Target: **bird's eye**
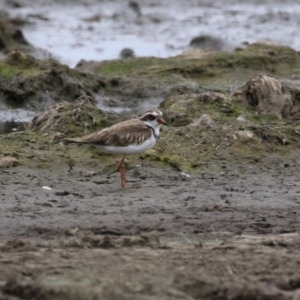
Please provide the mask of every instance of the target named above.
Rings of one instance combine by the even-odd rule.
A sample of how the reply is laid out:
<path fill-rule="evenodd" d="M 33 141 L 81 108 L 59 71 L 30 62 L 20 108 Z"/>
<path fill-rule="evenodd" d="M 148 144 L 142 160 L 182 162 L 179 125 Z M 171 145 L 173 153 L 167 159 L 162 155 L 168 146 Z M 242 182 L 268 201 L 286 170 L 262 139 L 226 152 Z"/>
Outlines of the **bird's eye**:
<path fill-rule="evenodd" d="M 148 119 L 152 121 L 153 120 L 155 119 L 155 116 L 151 114 L 149 116 L 148 114 Z"/>

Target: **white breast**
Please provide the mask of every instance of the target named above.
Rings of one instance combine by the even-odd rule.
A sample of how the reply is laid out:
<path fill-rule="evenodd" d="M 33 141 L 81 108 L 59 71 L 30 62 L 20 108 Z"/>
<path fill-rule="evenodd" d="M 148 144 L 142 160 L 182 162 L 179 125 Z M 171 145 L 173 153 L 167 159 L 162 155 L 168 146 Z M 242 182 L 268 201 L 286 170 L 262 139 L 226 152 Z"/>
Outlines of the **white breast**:
<path fill-rule="evenodd" d="M 129 155 L 138 154 L 143 152 L 146 151 L 154 146 L 156 142 L 156 140 L 153 134 L 151 134 L 151 137 L 140 144 L 133 144 L 125 147 L 111 146 L 98 146 L 105 152 L 117 154 L 124 154 Z"/>

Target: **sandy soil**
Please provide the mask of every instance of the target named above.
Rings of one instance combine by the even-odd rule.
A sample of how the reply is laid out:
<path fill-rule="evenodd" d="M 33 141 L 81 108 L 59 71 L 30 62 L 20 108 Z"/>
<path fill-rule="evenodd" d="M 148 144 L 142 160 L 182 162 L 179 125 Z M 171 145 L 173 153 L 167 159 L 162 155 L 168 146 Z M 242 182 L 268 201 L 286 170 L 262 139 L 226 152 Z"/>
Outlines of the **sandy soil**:
<path fill-rule="evenodd" d="M 50 169 L 37 169 L 19 166 L 15 168 L 1 170 L 0 194 L 1 204 L 0 216 L 1 220 L 0 277 L 2 288 L 2 299 L 299 299 L 300 295 L 296 288 L 300 288 L 299 265 L 300 261 L 298 232 L 300 224 L 298 207 L 300 199 L 299 166 L 295 153 L 294 157 L 284 158 L 273 155 L 256 165 L 245 162 L 220 161 L 210 162 L 198 173 L 187 176 L 169 168 L 161 168 L 152 163 L 146 162 L 141 166 L 135 166 L 135 157 L 130 158 L 131 169 L 127 173 L 132 188 L 122 189 L 119 185 L 119 174 L 97 175 L 97 165 L 76 165 L 70 174 L 68 164 L 58 165 L 54 162 Z M 42 186 L 49 186 L 52 190 L 45 190 Z"/>

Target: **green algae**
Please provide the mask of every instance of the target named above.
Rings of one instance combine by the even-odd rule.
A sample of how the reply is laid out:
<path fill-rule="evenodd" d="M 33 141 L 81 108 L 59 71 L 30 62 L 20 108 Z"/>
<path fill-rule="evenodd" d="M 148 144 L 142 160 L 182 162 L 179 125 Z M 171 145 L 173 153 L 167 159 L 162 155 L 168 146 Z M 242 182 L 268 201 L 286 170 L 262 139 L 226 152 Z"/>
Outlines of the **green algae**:
<path fill-rule="evenodd" d="M 13 51 L 7 56 L 5 60 L 1 61 L 0 62 L 0 78 L 10 78 L 14 76 L 33 76 L 37 75 L 41 73 L 41 70 L 39 70 L 37 61 L 33 58 L 23 53 L 17 51 Z"/>
<path fill-rule="evenodd" d="M 203 126 L 170 126 L 162 130 L 158 141 L 154 148 L 137 156 L 133 161 L 150 161 L 158 166 L 168 166 L 180 172 L 195 172 L 202 169 L 206 165 L 215 162 L 220 162 L 221 158 L 238 163 L 245 160 L 261 159 L 273 153 L 285 154 L 300 146 L 300 133 L 292 124 L 284 124 L 278 120 L 269 123 L 266 119 L 264 125 L 248 121 L 244 122 L 237 122 L 235 115 L 225 115 L 220 109 L 219 114 L 221 120 L 222 115 L 226 121 L 220 121 L 214 130 Z M 101 152 L 98 148 L 87 146 L 79 146 L 75 145 L 65 146 L 60 145 L 60 141 L 63 137 L 57 139 L 51 134 L 60 128 L 52 128 L 49 132 L 36 129 L 35 131 L 27 130 L 22 133 L 13 133 L 1 136 L 1 150 L 4 155 L 13 155 L 17 158 L 22 158 L 22 166 L 31 166 L 39 168 L 48 168 L 54 164 L 64 164 L 67 172 L 71 161 L 74 166 L 83 164 L 87 167 L 91 166 L 94 170 L 97 165 L 97 173 L 109 174 L 116 171 L 117 156 Z M 241 131 L 249 131 L 253 133 L 253 138 L 235 138 L 234 134 Z M 76 130 L 71 133 L 80 136 L 87 133 L 83 127 L 75 125 Z M 111 117 L 111 123 L 119 122 L 118 116 Z M 74 125 L 78 122 L 74 120 Z M 133 163 L 129 163 L 128 168 Z"/>
<path fill-rule="evenodd" d="M 216 85 L 221 89 L 227 90 L 236 81 L 241 81 L 260 72 L 267 73 L 283 77 L 289 77 L 299 72 L 300 68 L 300 56 L 298 52 L 288 47 L 279 45 L 257 44 L 253 44 L 243 49 L 239 49 L 233 52 L 219 51 L 213 52 L 209 55 L 199 56 L 199 58 L 184 56 L 180 56 L 162 59 L 149 57 L 141 58 L 131 58 L 127 60 L 113 60 L 96 63 L 91 69 L 92 73 L 112 76 L 114 75 L 132 77 L 137 76 L 145 78 L 159 79 L 163 81 L 169 81 L 170 77 L 180 83 L 183 79 L 193 81 L 202 84 Z"/>
<path fill-rule="evenodd" d="M 104 61 L 98 64 L 94 71 L 94 72 L 98 72 L 105 75 L 118 75 L 123 76 L 121 75 L 140 74 L 150 72 L 157 67 L 159 68 L 163 65 L 171 65 L 171 60 L 169 63 L 169 59 L 165 59 L 152 57 L 146 57 L 142 58 L 129 58 L 125 60 L 119 60 L 121 59 L 116 60 Z"/>

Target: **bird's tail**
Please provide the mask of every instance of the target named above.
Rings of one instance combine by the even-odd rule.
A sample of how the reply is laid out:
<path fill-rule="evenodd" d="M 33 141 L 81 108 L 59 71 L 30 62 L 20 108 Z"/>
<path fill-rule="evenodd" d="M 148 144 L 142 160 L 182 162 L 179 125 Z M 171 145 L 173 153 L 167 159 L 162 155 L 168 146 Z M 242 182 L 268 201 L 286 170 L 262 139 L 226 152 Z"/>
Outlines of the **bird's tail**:
<path fill-rule="evenodd" d="M 75 144 L 73 143 L 78 144 L 82 144 L 85 142 L 82 142 L 80 138 L 66 138 L 68 139 L 64 139 L 63 142 L 62 140 L 60 144 L 65 146 L 66 145 L 71 144 Z"/>

